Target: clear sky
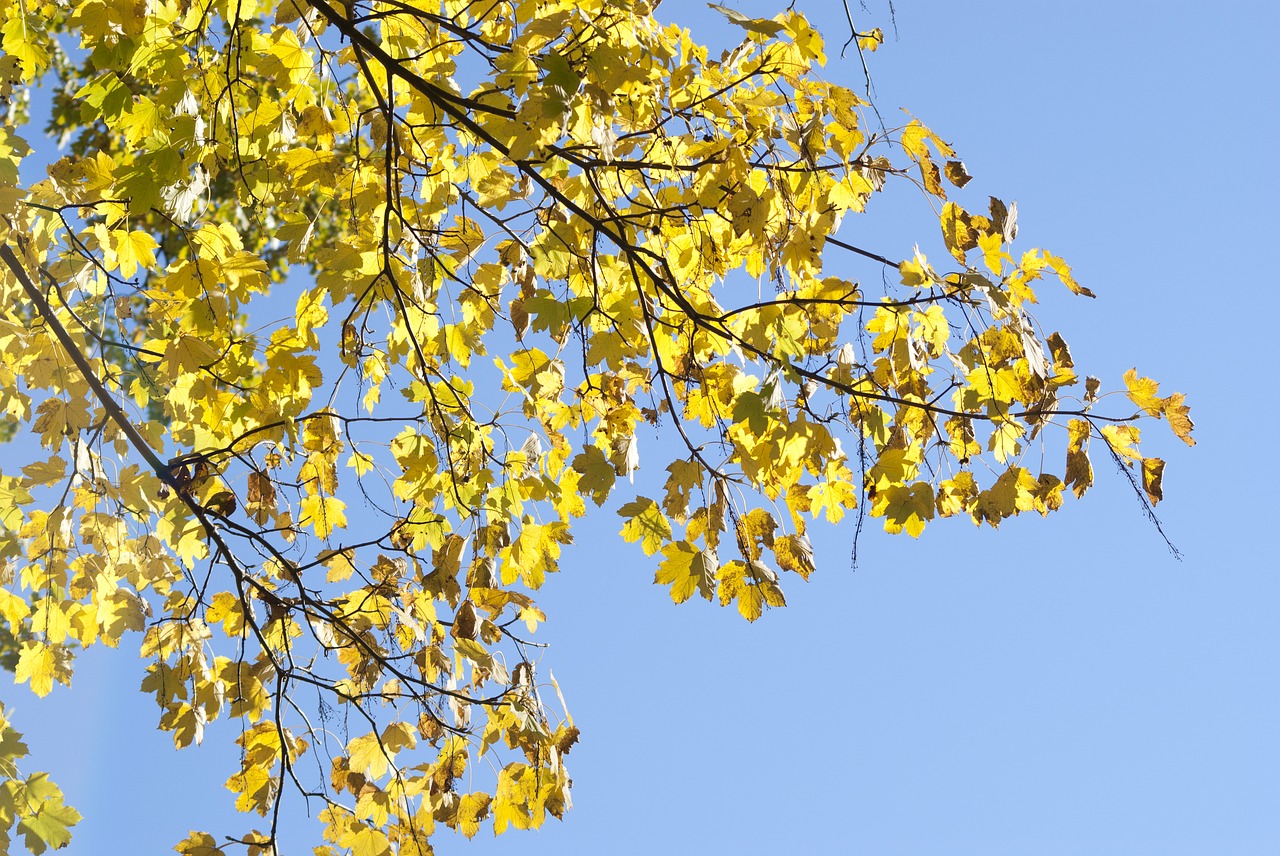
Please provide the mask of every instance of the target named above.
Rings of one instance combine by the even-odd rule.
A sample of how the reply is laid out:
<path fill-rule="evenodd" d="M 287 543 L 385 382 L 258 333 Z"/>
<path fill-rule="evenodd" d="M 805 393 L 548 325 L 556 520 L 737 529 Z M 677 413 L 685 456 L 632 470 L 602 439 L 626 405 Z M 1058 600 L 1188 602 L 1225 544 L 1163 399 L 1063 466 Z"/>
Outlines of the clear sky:
<path fill-rule="evenodd" d="M 889 43 L 869 61 L 885 119 L 904 105 L 956 147 L 975 179 L 959 198 L 978 208 L 988 194 L 1019 201 L 1020 243 L 1063 254 L 1098 300 L 1087 301 L 1050 287 L 1038 318 L 1070 341 L 1076 362 L 1116 389 L 1129 366 L 1189 395 L 1199 446 L 1189 451 L 1162 425 L 1147 426 L 1146 451 L 1169 459 L 1160 519 L 1186 558 L 1174 560 L 1119 474 L 1100 459 L 1094 491 L 1048 519 L 1018 517 L 994 533 L 959 519 L 931 524 L 920 541 L 886 535 L 870 520 L 851 570 L 852 527 L 812 527 L 820 570 L 807 585 L 792 581 L 788 606 L 748 626 L 732 611 L 697 602 L 674 608 L 642 554 L 614 538 L 620 520 L 607 512 L 588 522 L 539 600 L 551 619 L 540 635 L 584 740 L 570 755 L 576 809 L 538 832 L 437 840 L 439 854 L 844 853 L 892 856 L 1280 854 L 1280 629 L 1271 463 L 1277 413 L 1271 397 L 1278 291 L 1265 262 L 1276 241 L 1277 13 L 1270 4 L 1242 2 L 967 2 L 896 0 L 896 36 L 883 0 L 850 1 L 860 26 L 882 25 Z M 174 754 L 168 736 L 154 732 L 155 706 L 136 692 L 142 669 L 132 649 L 82 655 L 73 691 L 58 688 L 43 702 L 7 684 L 0 692 L 43 769 L 50 768 L 85 817 L 67 853 L 162 853 L 194 827 L 221 833 L 233 799 L 220 785 L 233 768 L 224 734 L 214 731 L 203 749 Z M 840 237 L 898 258 L 937 228 L 887 198 L 846 223 Z M 857 56 L 837 57 L 848 28 L 836 0 L 800 0 L 797 5 L 828 33 L 829 77 L 861 87 Z M 718 49 L 741 37 L 702 4 L 666 0 L 658 16 L 680 20 Z M 747 14 L 768 17 L 783 3 L 722 0 Z"/>

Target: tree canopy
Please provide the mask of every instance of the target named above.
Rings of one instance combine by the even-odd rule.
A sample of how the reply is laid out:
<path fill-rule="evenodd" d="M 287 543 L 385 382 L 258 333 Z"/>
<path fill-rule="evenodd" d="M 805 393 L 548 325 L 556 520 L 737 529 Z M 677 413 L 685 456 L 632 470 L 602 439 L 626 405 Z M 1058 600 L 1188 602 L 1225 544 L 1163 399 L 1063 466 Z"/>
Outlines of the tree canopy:
<path fill-rule="evenodd" d="M 1140 421 L 1160 419 L 1191 445 L 1187 404 L 1134 369 L 1110 386 L 1076 368 L 1065 338 L 1031 314 L 1042 286 L 1094 296 L 1051 251 L 1017 248 L 1017 205 L 994 198 L 961 207 L 971 177 L 947 141 L 912 116 L 890 121 L 861 92 L 825 81 L 817 71 L 835 49 L 866 57 L 883 42 L 881 31 L 852 32 L 843 50 L 827 44 L 799 11 L 757 20 L 719 6 L 742 42 L 720 56 L 654 16 L 651 0 L 86 0 L 74 3 L 24 0 L 0 8 L 0 399 L 5 434 L 28 462 L 0 473 L 0 621 L 17 680 L 42 696 L 71 681 L 75 649 L 138 638 L 160 725 L 182 749 L 213 733 L 234 741 L 241 768 L 227 782 L 246 829 L 191 832 L 180 854 L 273 853 L 283 802 L 307 800 L 320 820 L 324 854 L 428 854 L 435 834 L 533 828 L 571 807 L 566 760 L 579 735 L 539 645 L 537 591 L 566 555 L 579 522 L 612 513 L 674 602 L 710 599 L 752 621 L 785 602 L 783 581 L 816 570 L 806 527 L 868 517 L 916 538 L 936 518 L 963 517 L 994 527 L 1024 511 L 1047 515 L 1092 486 L 1092 454 L 1117 461 L 1148 509 L 1162 498 L 1163 461 L 1140 452 Z M 14 763 L 26 750 L 0 713 L 0 834 L 17 826 L 33 853 L 65 844 L 78 817 L 43 773 L 20 777 Z M 856 220 L 881 192 L 912 194 L 937 216 L 937 232 L 904 237 L 911 254 L 859 244 Z M 44 98 L 57 159 L 31 152 L 28 115 Z"/>

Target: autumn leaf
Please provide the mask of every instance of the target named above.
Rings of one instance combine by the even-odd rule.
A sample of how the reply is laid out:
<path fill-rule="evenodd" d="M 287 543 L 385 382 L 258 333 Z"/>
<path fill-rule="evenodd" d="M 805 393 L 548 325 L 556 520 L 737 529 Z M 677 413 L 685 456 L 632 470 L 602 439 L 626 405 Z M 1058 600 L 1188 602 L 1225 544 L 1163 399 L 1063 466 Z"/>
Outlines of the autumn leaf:
<path fill-rule="evenodd" d="M 1162 481 L 1165 462 L 1157 458 L 1145 458 L 1142 462 L 1142 473 L 1143 487 L 1150 501 L 1154 504 L 1163 499 Z"/>
<path fill-rule="evenodd" d="M 978 247 L 978 239 L 981 232 L 977 229 L 970 215 L 952 201 L 944 205 L 941 219 L 944 241 L 948 249 L 955 258 L 963 264 L 968 250 Z"/>
<path fill-rule="evenodd" d="M 42 697 L 51 692 L 54 682 L 70 685 L 71 673 L 67 653 L 59 646 L 45 644 L 38 641 L 27 641 L 22 646 L 15 671 L 15 682 L 29 682 L 31 689 L 37 696 Z"/>
<path fill-rule="evenodd" d="M 776 21 L 752 18 L 723 5 L 708 3 L 709 7 L 722 14 L 729 22 L 748 30 L 749 32 L 766 36 L 774 36 L 784 28 L 784 24 Z"/>
<path fill-rule="evenodd" d="M 884 42 L 884 38 L 882 30 L 878 27 L 865 34 L 858 35 L 858 45 L 861 50 L 875 51 Z"/>
<path fill-rule="evenodd" d="M 1124 376 L 1128 398 L 1149 415 L 1159 417 L 1167 417 L 1176 436 L 1190 446 L 1194 446 L 1196 441 L 1190 436 L 1194 425 L 1188 416 L 1189 407 L 1184 404 L 1185 396 L 1179 393 L 1163 398 L 1158 396 L 1159 387 L 1157 382 L 1149 378 L 1139 376 L 1136 369 L 1129 369 Z"/>
<path fill-rule="evenodd" d="M 152 235 L 141 231 L 112 232 L 114 254 L 121 276 L 131 279 L 140 268 L 149 268 L 155 264 L 154 251 L 159 245 Z"/>
<path fill-rule="evenodd" d="M 919 537 L 928 521 L 934 517 L 934 492 L 928 483 L 918 482 L 911 485 L 891 485 L 888 489 L 878 492 L 872 514 L 885 517 L 885 528 L 889 533 L 894 534 L 904 531 L 913 537 Z"/>
<path fill-rule="evenodd" d="M 1065 481 L 1072 489 L 1077 498 L 1081 497 L 1093 483 L 1093 471 L 1085 447 L 1091 432 L 1090 424 L 1082 420 L 1072 420 L 1068 426 L 1069 443 L 1067 454 Z"/>
<path fill-rule="evenodd" d="M 1184 404 L 1185 395 L 1181 393 L 1174 393 L 1164 399 L 1162 413 L 1169 421 L 1170 425 L 1176 436 L 1189 446 L 1195 446 L 1195 440 L 1191 436 L 1194 424 L 1188 415 L 1190 407 Z"/>
<path fill-rule="evenodd" d="M 945 163 L 944 172 L 948 181 L 958 188 L 964 187 L 968 182 L 972 180 L 972 176 L 968 173 L 963 162 L 954 160 L 950 160 Z"/>
<path fill-rule="evenodd" d="M 810 574 L 816 569 L 813 548 L 807 536 L 802 534 L 792 534 L 783 536 L 775 540 L 773 549 L 780 568 L 798 573 L 807 580 Z"/>
<path fill-rule="evenodd" d="M 1158 384 L 1151 379 L 1138 376 L 1136 369 L 1130 369 L 1125 374 L 1124 379 L 1127 389 L 1127 396 L 1136 404 L 1150 415 L 1157 416 L 1162 412 L 1164 401 L 1157 396 Z"/>
<path fill-rule="evenodd" d="M 1046 261 L 1058 276 L 1061 282 L 1074 294 L 1092 298 L 1096 296 L 1092 291 L 1078 283 L 1072 275 L 1070 267 L 1059 257 L 1046 253 L 1044 257 Z"/>
<path fill-rule="evenodd" d="M 480 792 L 475 792 L 462 795 L 459 799 L 455 817 L 458 828 L 467 838 L 473 838 L 479 830 L 480 824 L 488 815 L 492 797 L 488 794 Z"/>
<path fill-rule="evenodd" d="M 613 466 L 602 450 L 594 445 L 588 445 L 572 460 L 572 468 L 583 476 L 578 483 L 578 491 L 589 497 L 599 506 L 605 502 L 616 480 L 616 476 Z"/>
<path fill-rule="evenodd" d="M 663 561 L 659 563 L 654 582 L 660 585 L 669 585 L 672 601 L 678 604 L 685 602 L 696 592 L 709 601 L 715 591 L 716 575 L 719 565 L 718 558 L 713 550 L 699 549 L 685 541 L 667 543 L 662 548 Z"/>
<path fill-rule="evenodd" d="M 202 832 L 192 831 L 187 838 L 175 845 L 174 849 L 183 856 L 224 856 L 225 851 L 216 846 L 216 841 L 212 835 Z"/>
<path fill-rule="evenodd" d="M 345 503 L 337 497 L 318 495 L 304 497 L 301 504 L 300 522 L 311 526 L 319 538 L 327 539 L 336 528 L 346 528 Z"/>
<path fill-rule="evenodd" d="M 618 514 L 626 520 L 621 531 L 624 540 L 631 542 L 639 541 L 646 555 L 651 555 L 658 551 L 664 543 L 671 538 L 672 532 L 670 522 L 653 500 L 641 497 L 618 508 Z"/>

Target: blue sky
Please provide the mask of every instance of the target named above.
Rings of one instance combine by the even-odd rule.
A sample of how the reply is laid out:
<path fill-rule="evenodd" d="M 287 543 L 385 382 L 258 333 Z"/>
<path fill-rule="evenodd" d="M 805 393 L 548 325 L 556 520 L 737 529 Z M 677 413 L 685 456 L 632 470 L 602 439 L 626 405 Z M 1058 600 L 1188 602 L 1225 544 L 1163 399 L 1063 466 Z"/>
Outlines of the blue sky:
<path fill-rule="evenodd" d="M 1276 504 L 1267 460 L 1276 416 L 1267 385 L 1276 363 L 1268 329 L 1280 306 L 1264 260 L 1275 242 L 1277 184 L 1274 38 L 1280 15 L 1264 4 L 951 2 L 896 0 L 897 41 L 884 3 L 870 0 L 858 23 L 883 26 L 890 41 L 870 62 L 882 114 L 905 106 L 955 146 L 975 178 L 960 200 L 1018 199 L 1022 246 L 1045 246 L 1066 257 L 1096 302 L 1049 289 L 1038 318 L 1069 340 L 1077 363 L 1115 389 L 1130 365 L 1189 395 L 1199 446 L 1189 451 L 1160 424 L 1147 427 L 1147 451 L 1169 459 L 1160 518 L 1185 560 L 1172 559 L 1119 474 L 1099 460 L 1094 491 L 1049 519 L 1014 519 L 995 532 L 958 520 L 932 524 L 918 543 L 868 527 L 851 570 L 852 526 L 812 528 L 820 573 L 788 588 L 789 606 L 748 627 L 732 612 L 698 602 L 674 608 L 641 553 L 615 539 L 619 519 L 606 512 L 588 523 L 542 596 L 548 657 L 584 738 L 568 760 L 576 782 L 574 812 L 536 833 L 438 840 L 440 854 L 676 853 L 1041 854 L 1280 854 L 1280 692 L 1276 684 L 1280 593 L 1272 547 Z M 0 688 L 41 767 L 51 769 L 86 818 L 67 853 L 164 853 L 191 828 L 214 828 L 230 815 L 231 795 L 220 787 L 234 763 L 218 733 L 200 750 L 174 753 L 168 736 L 154 732 L 155 706 L 135 691 L 142 670 L 127 649 L 86 653 L 79 661 L 76 688 L 38 701 L 23 690 Z M 841 237 L 896 257 L 936 232 L 916 203 L 897 206 L 888 196 L 845 224 Z M 861 86 L 857 58 L 838 59 L 845 11 L 829 0 L 798 3 L 828 33 L 829 77 Z M 730 48 L 740 35 L 704 6 L 668 0 L 658 15 L 683 21 L 713 45 Z M 783 4 L 724 0 L 732 8 L 768 18 Z"/>

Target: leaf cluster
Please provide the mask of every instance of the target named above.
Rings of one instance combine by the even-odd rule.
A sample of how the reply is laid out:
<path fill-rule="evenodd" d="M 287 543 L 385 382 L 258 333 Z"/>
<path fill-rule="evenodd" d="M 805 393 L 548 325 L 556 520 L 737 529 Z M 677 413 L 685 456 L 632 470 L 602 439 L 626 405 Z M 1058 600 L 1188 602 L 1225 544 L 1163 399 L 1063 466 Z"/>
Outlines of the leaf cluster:
<path fill-rule="evenodd" d="M 1135 373 L 1125 376 L 1128 404 L 1106 412 L 1099 380 L 1079 375 L 1063 335 L 1045 330 L 1031 313 L 1044 279 L 1091 298 L 1062 259 L 1042 249 L 1016 250 L 1017 206 L 992 198 L 975 214 L 951 198 L 972 179 L 950 145 L 916 118 L 885 128 L 861 94 L 823 79 L 824 40 L 798 11 L 758 20 L 721 8 L 745 38 L 718 58 L 642 0 L 353 0 L 150 0 L 27 1 L 0 10 L 0 85 L 10 102 L 0 136 L 0 407 L 14 431 L 39 443 L 42 458 L 0 476 L 0 560 L 7 562 L 0 612 L 16 640 L 16 677 L 41 696 L 72 679 L 73 649 L 138 634 L 160 726 L 183 749 L 217 729 L 237 745 L 238 768 L 226 783 L 240 811 L 261 816 L 264 828 L 222 838 L 194 830 L 179 853 L 273 852 L 286 791 L 314 803 L 326 843 L 315 853 L 429 854 L 435 830 L 528 829 L 571 807 L 566 757 L 579 735 L 534 634 L 545 617 L 534 599 L 590 511 L 610 506 L 678 604 L 699 595 L 754 619 L 784 603 L 786 573 L 807 579 L 816 567 L 807 526 L 867 515 L 916 538 L 934 519 L 957 516 L 994 527 L 1024 511 L 1047 515 L 1092 486 L 1094 448 L 1120 461 L 1150 505 L 1162 499 L 1163 461 L 1139 452 L 1139 420 L 1163 417 L 1190 444 L 1186 404 Z M 937 252 L 881 253 L 850 243 L 842 226 L 885 191 L 914 193 L 938 215 Z M 36 181 L 23 182 L 22 101 L 40 79 L 52 87 L 51 133 L 67 147 Z M 878 30 L 858 36 L 865 51 L 882 41 Z"/>

